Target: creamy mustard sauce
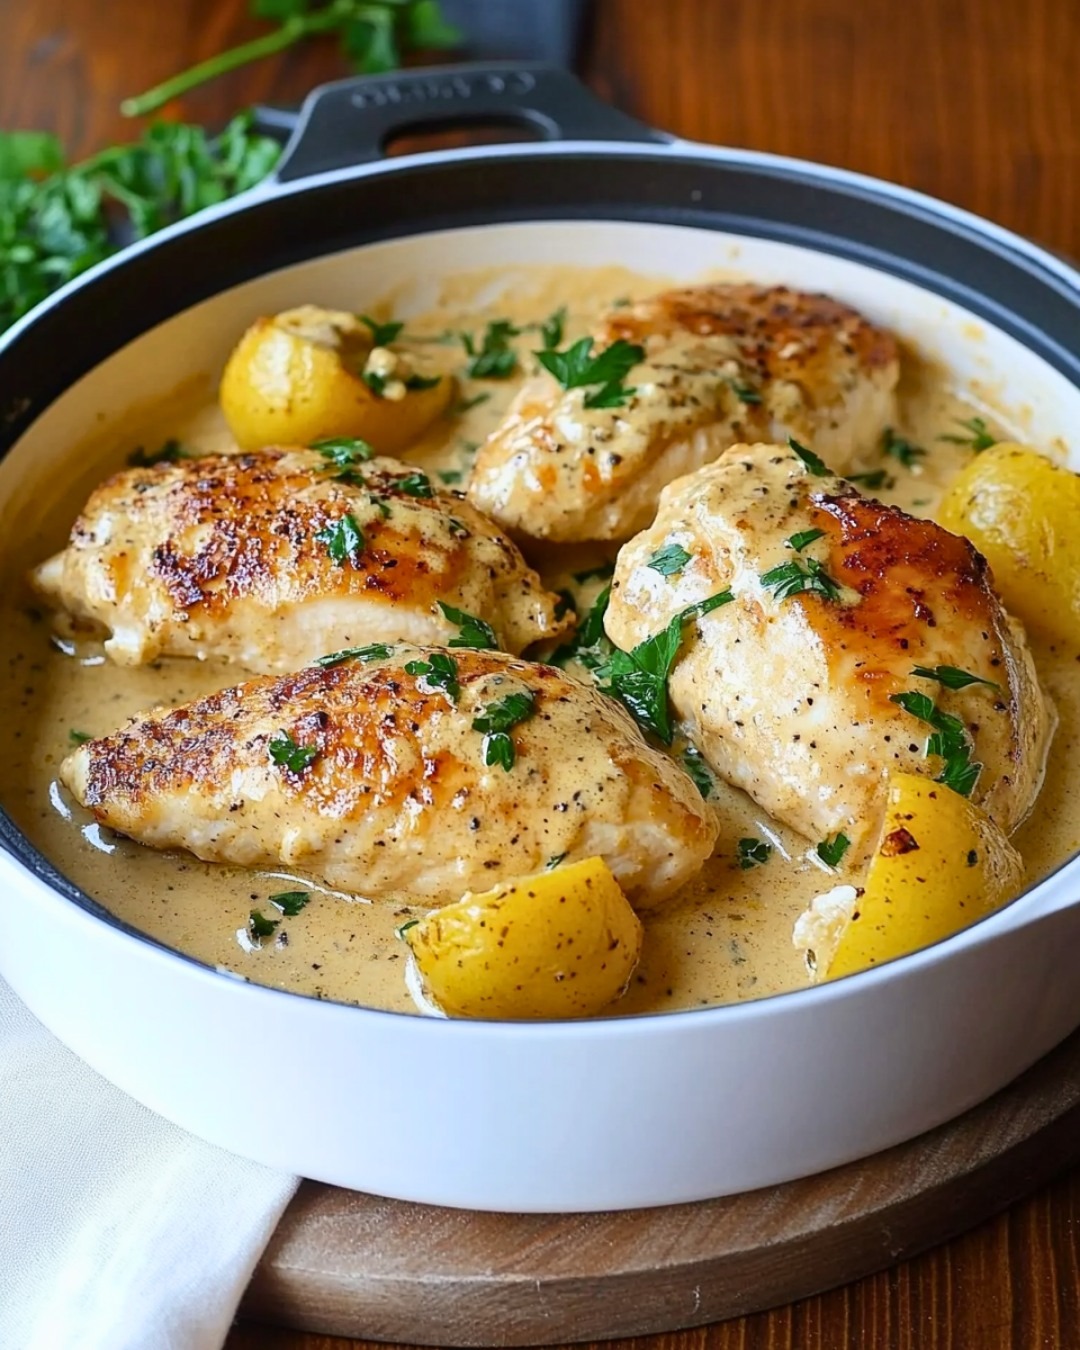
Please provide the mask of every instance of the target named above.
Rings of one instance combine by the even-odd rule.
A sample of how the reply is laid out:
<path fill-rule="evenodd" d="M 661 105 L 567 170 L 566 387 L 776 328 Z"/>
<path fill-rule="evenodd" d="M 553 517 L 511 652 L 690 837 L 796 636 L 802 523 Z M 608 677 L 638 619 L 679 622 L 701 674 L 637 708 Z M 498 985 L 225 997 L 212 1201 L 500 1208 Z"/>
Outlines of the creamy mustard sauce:
<path fill-rule="evenodd" d="M 137 410 L 72 453 L 70 478 L 51 483 L 5 544 L 1 603 L 4 638 L 0 685 L 0 800 L 32 842 L 70 878 L 124 921 L 170 947 L 253 981 L 324 998 L 401 1011 L 417 1011 L 405 981 L 407 950 L 395 932 L 410 910 L 359 901 L 286 871 L 252 872 L 151 851 L 97 826 L 57 783 L 58 766 L 78 736 L 110 733 L 137 710 L 189 701 L 247 678 L 236 666 L 175 660 L 132 670 L 112 666 L 95 642 L 58 640 L 20 577 L 29 567 L 60 547 L 88 491 L 140 446 L 152 450 L 171 437 L 189 451 L 212 453 L 232 448 L 208 378 L 191 382 L 164 404 Z M 660 914 L 647 918 L 643 959 L 617 1012 L 672 1010 L 760 997 L 808 984 L 808 972 L 790 937 L 794 920 L 812 898 L 835 883 L 805 839 L 771 821 L 743 794 L 720 784 L 713 798 L 721 826 L 716 854 L 696 880 Z M 480 337 L 493 318 L 534 326 L 565 305 L 565 342 L 585 333 L 596 310 L 624 297 L 643 297 L 670 282 L 621 270 L 537 267 L 458 275 L 445 283 L 438 305 L 412 314 L 399 296 L 389 295 L 370 312 L 408 320 L 403 345 L 422 371 L 463 372 L 467 359 L 457 335 L 462 329 Z M 885 469 L 890 481 L 874 493 L 917 514 L 931 514 L 942 489 L 973 452 L 940 439 L 959 430 L 957 420 L 980 414 L 1002 438 L 1020 434 L 1008 417 L 953 388 L 947 375 L 906 352 L 898 432 L 928 452 L 909 468 L 890 458 L 870 456 L 867 467 Z M 1080 746 L 1080 653 L 1034 644 L 1042 684 L 1061 716 L 1043 790 L 1034 812 L 1014 837 L 1032 883 L 1080 849 L 1080 790 L 1068 772 Z M 456 406 L 405 456 L 448 485 L 463 488 L 475 448 L 496 425 L 522 379 L 521 365 L 512 379 L 461 380 Z M 604 582 L 573 579 L 615 551 L 565 545 L 531 553 L 551 586 L 572 588 L 583 614 Z M 739 839 L 765 840 L 774 846 L 768 863 L 744 869 L 739 862 Z M 283 919 L 268 897 L 300 888 L 312 896 L 298 916 Z M 272 939 L 253 940 L 248 920 L 253 909 L 281 921 Z M 526 368 L 540 335 L 534 327 L 513 340 Z"/>

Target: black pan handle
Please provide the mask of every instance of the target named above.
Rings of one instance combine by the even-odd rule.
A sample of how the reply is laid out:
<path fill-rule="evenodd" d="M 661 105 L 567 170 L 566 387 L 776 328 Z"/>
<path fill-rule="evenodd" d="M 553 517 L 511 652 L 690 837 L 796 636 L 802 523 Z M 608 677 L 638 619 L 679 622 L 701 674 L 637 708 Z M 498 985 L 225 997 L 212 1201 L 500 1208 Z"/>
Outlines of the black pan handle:
<path fill-rule="evenodd" d="M 275 175 L 280 183 L 314 174 L 355 166 L 380 159 L 390 138 L 407 132 L 496 123 L 515 124 L 538 131 L 543 139 L 668 142 L 671 138 L 608 106 L 565 70 L 540 63 L 500 62 L 417 69 L 378 76 L 348 79 L 318 87 L 306 98 Z"/>

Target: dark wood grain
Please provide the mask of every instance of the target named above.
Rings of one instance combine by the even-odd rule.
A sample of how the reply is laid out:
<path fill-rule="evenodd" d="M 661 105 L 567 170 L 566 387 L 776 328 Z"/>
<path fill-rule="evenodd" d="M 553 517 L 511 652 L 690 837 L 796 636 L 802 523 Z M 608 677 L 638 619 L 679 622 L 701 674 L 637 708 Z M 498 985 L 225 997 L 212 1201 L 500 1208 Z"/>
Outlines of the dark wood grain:
<path fill-rule="evenodd" d="M 584 66 L 594 87 L 639 117 L 685 136 L 811 158 L 890 178 L 955 202 L 1067 252 L 1080 253 L 1080 9 L 1073 0 L 750 0 L 601 0 Z M 1074 1174 L 957 1240 L 879 1275 L 779 1310 L 708 1328 L 621 1344 L 659 1350 L 1007 1350 L 1080 1346 L 1080 1176 Z M 117 112 L 120 99 L 258 30 L 243 0 L 0 0 L 0 127 L 47 127 L 59 132 L 75 155 L 134 133 Z M 323 42 L 231 76 L 194 94 L 172 113 L 215 124 L 252 101 L 296 101 L 313 83 L 345 73 L 330 42 Z M 245 1324 L 231 1334 L 228 1350 L 340 1350 L 357 1343 Z"/>

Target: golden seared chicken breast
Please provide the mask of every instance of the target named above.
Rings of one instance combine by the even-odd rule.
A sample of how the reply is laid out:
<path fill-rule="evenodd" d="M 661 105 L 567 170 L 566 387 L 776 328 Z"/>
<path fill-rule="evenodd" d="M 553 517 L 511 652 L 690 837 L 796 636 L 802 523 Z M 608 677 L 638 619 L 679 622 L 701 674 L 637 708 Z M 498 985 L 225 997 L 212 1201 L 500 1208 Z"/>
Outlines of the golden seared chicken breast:
<path fill-rule="evenodd" d="M 564 628 L 554 616 L 557 597 L 546 592 L 511 540 L 459 495 L 435 489 L 422 471 L 388 458 L 363 459 L 364 442 L 334 441 L 315 449 L 284 450 L 186 460 L 120 472 L 95 490 L 73 528 L 66 548 L 36 569 L 31 582 L 48 604 L 109 630 L 105 651 L 119 664 L 134 665 L 173 655 L 222 659 L 262 673 L 297 669 L 330 650 L 380 640 L 499 646 L 515 652 Z"/>
<path fill-rule="evenodd" d="M 670 291 L 608 313 L 596 329 L 590 349 L 539 355 L 546 368 L 521 388 L 504 420 L 479 451 L 467 492 L 472 502 L 513 532 L 554 540 L 625 539 L 651 522 L 661 489 L 676 477 L 694 471 L 737 442 L 795 437 L 811 441 L 840 473 L 849 468 L 859 453 L 875 445 L 895 416 L 894 390 L 900 373 L 896 341 L 851 308 L 825 296 L 745 284 L 715 284 Z"/>
<path fill-rule="evenodd" d="M 562 861 L 601 856 L 637 907 L 662 901 L 695 874 L 712 851 L 718 827 L 689 779 L 671 760 L 647 745 L 621 707 L 559 671 L 492 651 L 402 646 L 376 648 L 279 678 L 260 678 L 181 707 L 139 716 L 113 735 L 89 742 L 64 761 L 61 779 L 100 822 L 154 848 L 186 848 L 203 859 L 256 867 L 288 866 L 370 899 L 415 899 L 440 904 Z"/>
<path fill-rule="evenodd" d="M 695 639 L 687 637 L 668 684 L 673 710 L 717 773 L 743 790 L 774 816 L 816 841 L 842 834 L 850 841 L 849 863 L 863 859 L 880 824 L 886 779 L 895 770 L 935 776 L 981 805 L 1009 833 L 1029 810 L 1040 785 L 1052 722 L 1020 627 L 1006 615 L 992 588 L 988 565 L 968 541 L 893 507 L 863 497 L 807 450 L 760 444 L 731 448 L 718 461 L 665 488 L 655 524 L 620 550 L 606 622 L 608 634 L 621 649 L 632 649 L 693 603 L 727 590 L 732 600 L 698 619 Z"/>

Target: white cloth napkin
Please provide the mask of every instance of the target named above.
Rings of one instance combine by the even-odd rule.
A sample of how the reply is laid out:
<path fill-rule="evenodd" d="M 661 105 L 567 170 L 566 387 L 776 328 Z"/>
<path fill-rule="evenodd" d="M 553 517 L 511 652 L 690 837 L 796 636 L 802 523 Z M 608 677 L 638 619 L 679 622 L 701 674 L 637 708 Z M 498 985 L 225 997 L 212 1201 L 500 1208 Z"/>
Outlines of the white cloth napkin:
<path fill-rule="evenodd" d="M 47 1032 L 0 980 L 0 1346 L 5 1350 L 217 1350 L 223 1343 L 245 1286 L 298 1181 L 197 1140 L 125 1095 L 86 1066 Z"/>

